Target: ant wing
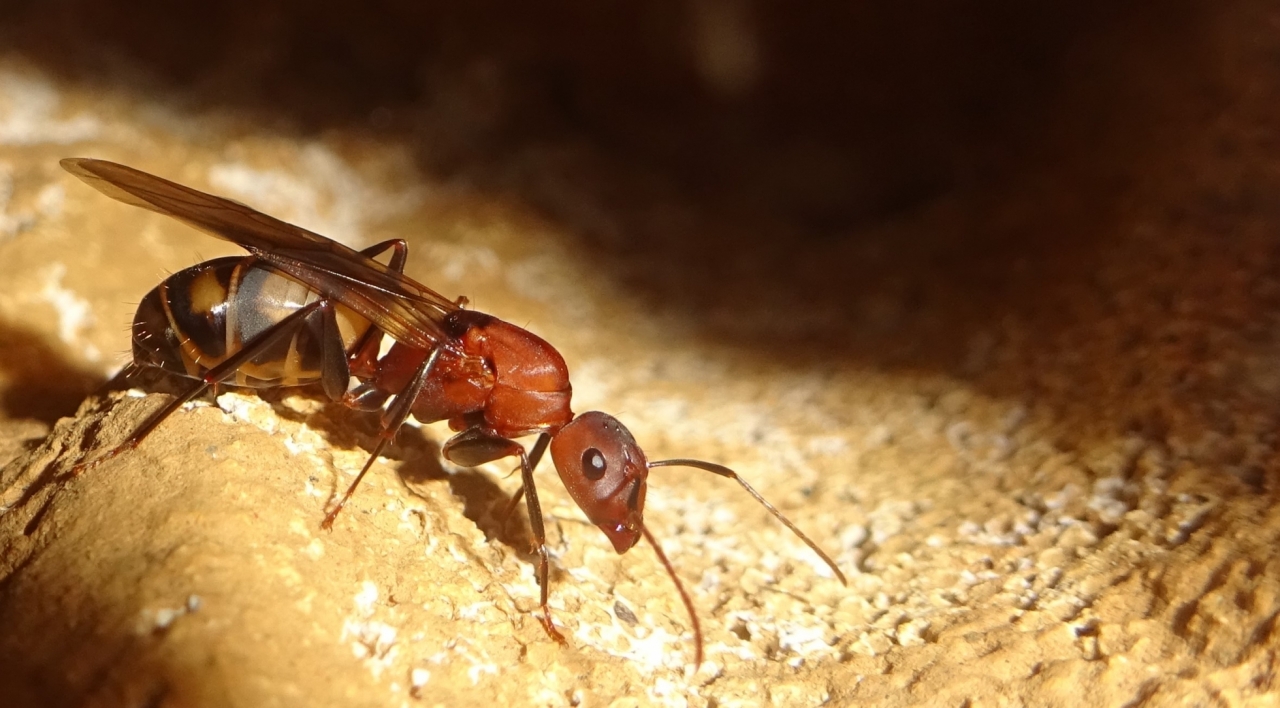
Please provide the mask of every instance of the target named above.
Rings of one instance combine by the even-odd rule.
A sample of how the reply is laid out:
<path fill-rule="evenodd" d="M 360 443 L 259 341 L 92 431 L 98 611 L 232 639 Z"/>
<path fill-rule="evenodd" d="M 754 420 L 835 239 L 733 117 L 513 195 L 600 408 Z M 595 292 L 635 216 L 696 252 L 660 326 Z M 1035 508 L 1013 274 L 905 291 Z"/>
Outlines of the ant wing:
<path fill-rule="evenodd" d="M 118 163 L 88 158 L 68 158 L 61 161 L 63 168 L 104 194 L 125 203 L 169 216 L 212 236 L 238 244 L 265 263 L 352 309 L 402 344 L 427 350 L 451 338 L 440 325 L 445 316 L 460 309 L 457 304 L 397 271 L 338 242 L 277 219 L 231 200 L 214 196 Z"/>

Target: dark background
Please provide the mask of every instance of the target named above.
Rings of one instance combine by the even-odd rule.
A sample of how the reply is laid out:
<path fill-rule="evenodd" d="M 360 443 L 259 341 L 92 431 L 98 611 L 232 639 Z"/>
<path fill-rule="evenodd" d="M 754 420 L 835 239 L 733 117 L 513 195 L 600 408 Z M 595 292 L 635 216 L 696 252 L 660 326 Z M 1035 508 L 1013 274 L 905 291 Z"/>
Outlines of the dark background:
<path fill-rule="evenodd" d="M 1125 143 L 1155 141 L 1171 108 L 1158 99 L 1177 83 L 1192 101 L 1205 70 L 1214 17 L 1199 3 L 1051 2 L 1030 4 L 1012 1 L 875 3 L 683 2 L 624 3 L 607 9 L 590 2 L 432 4 L 411 2 L 346 3 L 214 0 L 195 7 L 156 1 L 9 0 L 0 11 L 4 42 L 46 66 L 83 79 L 119 81 L 122 64 L 130 69 L 127 79 L 185 90 L 195 104 L 246 107 L 305 131 L 360 127 L 414 142 L 424 166 L 446 173 L 502 161 L 529 143 L 570 137 L 587 141 L 617 159 L 654 170 L 699 199 L 762 195 L 786 208 L 806 231 L 834 233 L 915 207 L 942 193 L 982 185 L 1053 163 L 1121 132 Z M 755 64 L 717 74 L 700 60 L 735 43 L 752 48 Z M 463 92 L 488 98 L 448 133 L 432 118 Z"/>
<path fill-rule="evenodd" d="M 11 0 L 0 7 L 0 43 L 66 79 L 175 94 L 195 108 L 229 109 L 275 131 L 305 135 L 361 134 L 401 145 L 425 173 L 518 200 L 567 225 L 578 250 L 659 311 L 675 313 L 715 340 L 808 364 L 840 361 L 961 376 L 997 395 L 1046 400 L 1062 415 L 1091 425 L 1106 408 L 1106 426 L 1162 433 L 1183 402 L 1130 405 L 1128 399 L 1163 396 L 1189 374 L 1182 364 L 1155 370 L 1134 349 L 1172 346 L 1175 358 L 1212 348 L 1204 339 L 1165 341 L 1149 317 L 1168 314 L 1184 288 L 1208 312 L 1225 312 L 1240 297 L 1269 312 L 1264 288 L 1224 292 L 1217 282 L 1246 262 L 1258 276 L 1271 271 L 1271 242 L 1234 243 L 1223 225 L 1241 213 L 1273 217 L 1267 188 L 1247 174 L 1270 157 L 1261 128 L 1273 119 L 1273 103 L 1248 76 L 1271 61 L 1264 46 L 1221 29 L 1249 25 L 1250 3 L 1128 2 L 636 3 L 605 7 L 593 2 L 431 4 L 414 2 L 336 3 L 220 0 L 178 7 L 163 1 Z M 1214 324 L 1236 333 L 1259 322 L 1247 316 Z M 1005 362 L 989 368 L 974 364 L 975 345 Z M 1116 294 L 1150 275 L 1138 296 L 1119 304 Z M 1134 319 L 1100 332 L 1099 320 Z M 1139 220 L 1162 222 L 1139 234 Z"/>

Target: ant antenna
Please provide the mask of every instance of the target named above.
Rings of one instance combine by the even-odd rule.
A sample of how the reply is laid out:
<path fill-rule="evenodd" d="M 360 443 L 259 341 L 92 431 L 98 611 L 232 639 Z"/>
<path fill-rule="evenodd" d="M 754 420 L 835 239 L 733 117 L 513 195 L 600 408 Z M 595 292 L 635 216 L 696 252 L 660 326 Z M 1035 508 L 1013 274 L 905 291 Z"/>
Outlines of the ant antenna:
<path fill-rule="evenodd" d="M 752 496 L 822 559 L 830 568 L 843 585 L 848 586 L 846 577 L 831 558 L 814 542 L 734 471 L 722 465 L 693 459 L 670 459 L 648 462 L 648 468 L 668 466 L 681 466 L 700 469 L 735 480 Z M 645 535 L 654 543 L 646 530 Z"/>
<path fill-rule="evenodd" d="M 651 545 L 660 561 L 673 581 L 690 617 L 695 640 L 695 672 L 703 662 L 703 635 L 697 614 L 690 598 L 681 581 L 676 574 L 673 566 L 646 525 L 641 522 L 639 528 L 647 542 Z"/>

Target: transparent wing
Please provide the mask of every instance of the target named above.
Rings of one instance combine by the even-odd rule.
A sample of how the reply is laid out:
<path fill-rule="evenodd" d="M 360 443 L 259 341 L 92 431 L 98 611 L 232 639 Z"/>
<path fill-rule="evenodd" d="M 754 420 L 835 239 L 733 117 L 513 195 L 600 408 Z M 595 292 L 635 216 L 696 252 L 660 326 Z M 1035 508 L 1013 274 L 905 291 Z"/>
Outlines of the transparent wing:
<path fill-rule="evenodd" d="M 259 212 L 239 203 L 199 191 L 121 164 L 89 158 L 67 158 L 60 163 L 65 169 L 97 190 L 117 200 L 175 218 L 210 235 L 239 244 L 263 262 L 343 304 L 368 319 L 394 339 L 406 345 L 427 349 L 450 338 L 440 324 L 446 315 L 461 308 L 452 301 L 396 271 L 340 243 Z"/>

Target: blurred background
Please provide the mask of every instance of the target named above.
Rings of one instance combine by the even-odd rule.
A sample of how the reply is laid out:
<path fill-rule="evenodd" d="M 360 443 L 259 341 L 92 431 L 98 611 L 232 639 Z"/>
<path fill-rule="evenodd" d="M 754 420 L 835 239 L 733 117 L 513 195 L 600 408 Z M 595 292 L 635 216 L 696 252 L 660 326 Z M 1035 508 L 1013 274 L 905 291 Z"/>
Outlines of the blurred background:
<path fill-rule="evenodd" d="M 1180 192 L 1197 178 L 1186 168 L 1221 138 L 1211 133 L 1224 96 L 1244 79 L 1233 76 L 1223 26 L 1247 21 L 1248 3 L 1229 4 L 1080 2 L 814 3 L 798 8 L 786 3 L 737 1 L 631 3 L 605 8 L 589 2 L 443 4 L 383 1 L 363 4 L 218 0 L 192 8 L 159 2 L 9 1 L 0 10 L 0 39 L 12 54 L 72 82 L 162 95 L 193 111 L 216 109 L 279 134 L 394 145 L 425 175 L 516 202 L 557 223 L 568 249 L 660 313 L 670 311 L 714 339 L 784 356 L 838 357 L 879 366 L 956 372 L 979 347 L 997 347 L 1003 318 L 1016 315 L 1038 330 L 1020 346 L 1049 348 L 1063 327 L 1062 301 L 1100 272 L 1100 245 L 1139 252 L 1154 244 L 1132 240 L 1133 204 L 1156 199 L 1194 209 L 1205 197 Z M 1026 381 L 988 380 L 1001 394 L 1025 390 Z"/>

